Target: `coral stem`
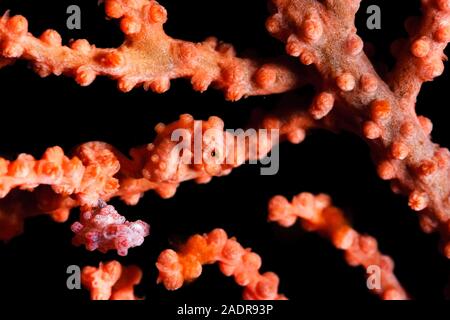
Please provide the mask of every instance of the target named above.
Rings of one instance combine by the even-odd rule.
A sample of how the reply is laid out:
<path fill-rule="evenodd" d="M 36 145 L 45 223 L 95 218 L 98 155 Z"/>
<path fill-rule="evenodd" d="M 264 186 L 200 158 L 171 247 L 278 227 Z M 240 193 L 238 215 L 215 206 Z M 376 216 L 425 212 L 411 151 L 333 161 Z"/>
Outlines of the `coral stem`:
<path fill-rule="evenodd" d="M 157 93 L 163 93 L 169 89 L 171 79 L 182 78 L 190 79 L 194 89 L 203 92 L 211 85 L 216 88 L 224 91 L 227 99 L 234 101 L 246 96 L 261 95 L 285 92 L 304 84 L 307 72 L 285 58 L 265 59 L 238 58 L 232 46 L 218 42 L 216 38 L 210 38 L 200 44 L 174 39 L 165 34 L 163 26 L 167 19 L 167 11 L 154 0 L 125 1 L 121 0 L 105 0 L 106 14 L 111 18 L 120 19 L 120 26 L 125 35 L 125 41 L 120 47 L 107 49 L 97 48 L 84 39 L 74 41 L 68 46 L 62 45 L 61 37 L 55 30 L 47 30 L 37 39 L 28 32 L 28 21 L 22 16 L 4 16 L 0 20 L 0 53 L 4 58 L 29 60 L 35 71 L 42 77 L 52 74 L 58 75 L 63 74 L 74 78 L 79 85 L 86 86 L 93 82 L 98 75 L 108 76 L 118 81 L 118 88 L 125 93 L 140 85 Z M 0 65 L 9 64 L 9 60 L 3 60 Z"/>
<path fill-rule="evenodd" d="M 276 222 L 282 226 L 287 227 L 292 226 L 299 218 L 305 230 L 318 232 L 330 239 L 335 247 L 344 251 L 347 263 L 352 266 L 362 266 L 369 271 L 375 267 L 380 271 L 379 287 L 374 286 L 371 290 L 385 300 L 403 300 L 408 299 L 408 296 L 402 287 L 394 274 L 394 263 L 390 257 L 383 255 L 379 252 L 377 242 L 373 237 L 360 234 L 350 226 L 341 210 L 332 206 L 330 197 L 326 195 L 322 194 L 315 196 L 309 193 L 301 193 L 293 198 L 291 203 L 285 198 L 281 196 L 275 196 L 269 203 L 269 220 Z"/>

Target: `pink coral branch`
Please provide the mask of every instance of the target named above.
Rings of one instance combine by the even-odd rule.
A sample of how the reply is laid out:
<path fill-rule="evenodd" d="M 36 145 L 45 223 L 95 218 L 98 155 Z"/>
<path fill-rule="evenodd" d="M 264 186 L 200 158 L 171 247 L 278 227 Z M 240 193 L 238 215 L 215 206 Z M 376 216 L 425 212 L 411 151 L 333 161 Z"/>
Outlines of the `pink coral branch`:
<path fill-rule="evenodd" d="M 293 198 L 290 204 L 286 198 L 281 196 L 277 196 L 271 199 L 269 203 L 269 220 L 279 223 L 281 226 L 288 227 L 294 225 L 298 218 L 300 219 L 304 228 L 309 231 L 314 231 L 319 233 L 330 239 L 335 247 L 345 252 L 345 257 L 349 265 L 354 266 L 362 266 L 367 270 L 373 265 L 381 269 L 380 288 L 372 288 L 371 290 L 385 300 L 403 300 L 408 298 L 408 296 L 402 287 L 394 274 L 394 264 L 391 258 L 380 253 L 377 246 L 377 242 L 373 237 L 360 234 L 350 226 L 343 213 L 340 209 L 333 207 L 329 196 L 322 194 L 315 196 L 309 193 L 301 193 Z"/>
<path fill-rule="evenodd" d="M 270 272 L 260 274 L 259 270 L 262 263 L 260 256 L 249 249 L 245 249 L 233 238 L 229 238 L 223 229 L 215 229 L 208 234 L 192 236 L 178 253 L 170 249 L 163 251 L 160 255 L 156 265 L 159 271 L 158 282 L 162 282 L 168 290 L 175 290 L 180 288 L 184 282 L 188 282 L 200 277 L 202 270 L 202 265 L 215 263 L 219 264 L 221 272 L 227 276 L 234 276 L 235 281 L 241 286 L 245 287 L 243 295 L 244 299 L 253 300 L 277 300 L 286 298 L 278 293 L 279 278 L 274 273 Z"/>
<path fill-rule="evenodd" d="M 132 222 L 127 221 L 125 217 L 121 216 L 113 207 L 100 200 L 98 207 L 87 210 L 81 210 L 80 218 L 80 222 L 76 222 L 72 224 L 71 229 L 75 234 L 72 242 L 75 245 L 85 245 L 86 249 L 90 251 L 98 250 L 105 254 L 108 250 L 115 249 L 120 256 L 124 256 L 128 254 L 128 249 L 133 247 L 140 246 L 143 242 L 145 237 L 149 235 L 149 225 L 143 221 L 139 220 Z"/>

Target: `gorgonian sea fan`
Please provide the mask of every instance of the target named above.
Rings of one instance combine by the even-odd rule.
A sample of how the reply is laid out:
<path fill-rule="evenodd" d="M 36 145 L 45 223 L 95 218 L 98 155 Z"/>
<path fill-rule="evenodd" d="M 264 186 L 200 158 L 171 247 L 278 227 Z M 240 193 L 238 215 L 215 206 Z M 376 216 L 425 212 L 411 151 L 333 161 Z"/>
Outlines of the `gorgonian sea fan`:
<path fill-rule="evenodd" d="M 369 54 L 370 48 L 357 33 L 355 19 L 361 0 L 271 0 L 265 26 L 270 35 L 284 43 L 286 54 L 270 58 L 238 55 L 233 46 L 212 38 L 199 42 L 176 39 L 163 30 L 169 14 L 162 5 L 152 0 L 105 0 L 102 4 L 109 19 L 117 20 L 124 35 L 124 41 L 117 47 L 101 48 L 85 39 L 72 40 L 66 45 L 58 31 L 47 29 L 38 37 L 29 31 L 29 22 L 24 16 L 5 13 L 0 19 L 0 67 L 6 67 L 24 59 L 39 76 L 62 75 L 73 78 L 80 86 L 89 86 L 101 75 L 116 80 L 119 91 L 127 93 L 141 87 L 159 94 L 169 91 L 172 80 L 181 78 L 189 80 L 195 91 L 203 92 L 212 88 L 223 92 L 226 100 L 236 102 L 247 97 L 283 94 L 286 98 L 272 110 L 255 112 L 249 122 L 248 129 L 264 130 L 265 135 L 251 136 L 248 143 L 237 145 L 240 135 L 227 131 L 222 118 L 211 115 L 206 121 L 182 112 L 177 120 L 167 124 L 159 123 L 155 128 L 156 138 L 131 149 L 127 154 L 107 143 L 95 141 L 82 144 L 67 153 L 60 147 L 49 147 L 40 159 L 24 153 L 14 158 L 0 158 L 0 239 L 9 240 L 22 233 L 25 218 L 48 213 L 55 221 L 66 222 L 72 209 L 80 207 L 80 221 L 72 223 L 73 243 L 104 253 L 115 249 L 120 256 L 126 256 L 129 249 L 141 245 L 149 234 L 149 224 L 141 220 L 130 222 L 106 202 L 118 197 L 128 205 L 136 205 L 147 191 L 153 190 L 164 199 L 173 197 L 181 183 L 192 180 L 201 184 L 208 183 L 212 178 L 228 175 L 246 162 L 264 159 L 280 142 L 301 143 L 313 129 L 351 132 L 367 143 L 379 177 L 390 182 L 393 192 L 407 196 L 409 207 L 419 213 L 420 224 L 425 233 L 439 232 L 443 256 L 450 258 L 450 151 L 431 141 L 432 123 L 427 117 L 416 115 L 416 101 L 424 83 L 432 80 L 444 73 L 445 49 L 450 39 L 450 0 L 422 0 L 422 17 L 409 18 L 405 24 L 409 36 L 392 44 L 395 66 L 380 68 Z M 158 279 L 168 290 L 174 290 L 199 277 L 205 264 L 218 263 L 221 272 L 243 286 L 245 299 L 285 299 L 284 295 L 278 293 L 279 279 L 273 272 L 259 273 L 262 263 L 259 255 L 244 247 L 220 228 L 205 234 L 194 235 L 176 250 L 164 250 L 157 260 Z M 299 219 L 305 230 L 316 232 L 329 239 L 335 247 L 343 251 L 348 265 L 365 267 L 378 266 L 381 273 L 380 287 L 368 288 L 384 299 L 406 299 L 410 297 L 394 274 L 394 264 L 391 258 L 381 253 L 376 238 L 358 232 L 327 195 L 302 192 L 290 201 L 279 195 L 269 201 L 269 220 L 286 227 L 291 226 Z M 136 299 L 133 289 L 143 275 L 136 266 L 124 267 L 116 260 L 83 269 L 82 282 L 90 291 L 92 299 Z M 181 129 L 184 133 L 184 147 L 196 146 L 196 131 L 202 134 L 200 159 L 192 152 L 175 153 L 174 134 Z"/>

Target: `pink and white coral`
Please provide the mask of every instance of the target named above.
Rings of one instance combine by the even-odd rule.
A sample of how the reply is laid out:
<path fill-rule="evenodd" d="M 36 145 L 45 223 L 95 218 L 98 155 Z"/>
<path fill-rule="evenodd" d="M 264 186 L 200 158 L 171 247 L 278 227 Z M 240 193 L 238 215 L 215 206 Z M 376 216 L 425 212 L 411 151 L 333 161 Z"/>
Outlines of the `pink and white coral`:
<path fill-rule="evenodd" d="M 98 250 L 103 253 L 112 250 L 116 250 L 121 257 L 127 255 L 129 249 L 140 245 L 144 242 L 144 238 L 149 235 L 149 225 L 142 220 L 138 220 L 134 222 L 127 221 L 125 217 L 120 215 L 113 206 L 109 205 L 100 200 L 99 206 L 93 209 L 83 210 L 80 215 L 80 222 L 76 222 L 72 224 L 71 229 L 75 234 L 73 241 L 74 246 L 85 245 L 86 249 L 90 251 Z"/>

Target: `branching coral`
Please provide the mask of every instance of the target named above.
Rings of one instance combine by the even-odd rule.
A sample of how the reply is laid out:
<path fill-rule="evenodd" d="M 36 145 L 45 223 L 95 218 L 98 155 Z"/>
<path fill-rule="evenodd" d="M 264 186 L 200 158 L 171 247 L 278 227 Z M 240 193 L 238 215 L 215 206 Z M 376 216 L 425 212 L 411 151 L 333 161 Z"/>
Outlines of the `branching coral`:
<path fill-rule="evenodd" d="M 24 217 L 49 212 L 56 221 L 66 221 L 70 210 L 76 206 L 96 207 L 100 198 L 105 201 L 117 196 L 129 204 L 136 204 L 145 191 L 154 190 L 164 198 L 172 197 L 181 181 L 195 180 L 199 183 L 207 183 L 212 177 L 229 174 L 233 168 L 237 167 L 249 160 L 264 157 L 280 139 L 298 143 L 305 138 L 305 130 L 319 125 L 307 114 L 303 112 L 280 110 L 279 114 L 262 115 L 255 116 L 254 122 L 257 127 L 267 129 L 280 130 L 275 140 L 269 131 L 265 134 L 249 138 L 250 147 L 245 143 L 234 143 L 243 136 L 224 131 L 224 123 L 218 117 L 212 117 L 207 121 L 196 121 L 189 115 L 182 115 L 179 120 L 167 125 L 160 124 L 156 126 L 157 137 L 153 143 L 130 150 L 132 161 L 110 145 L 100 142 L 93 142 L 80 145 L 74 152 L 74 157 L 68 158 L 59 147 L 49 148 L 40 160 L 35 160 L 31 155 L 21 154 L 14 162 L 0 158 L 2 169 L 0 176 L 0 184 L 3 199 L 14 188 L 33 190 L 40 185 L 50 186 L 52 190 L 46 189 L 36 189 L 34 197 L 25 194 L 27 205 L 24 209 L 20 206 L 11 208 L 22 195 L 17 195 L 12 204 L 8 197 L 0 201 L 0 208 L 5 208 L 0 220 L 1 231 L 0 236 L 6 240 L 21 232 Z M 200 158 L 197 165 L 194 160 L 196 146 L 194 130 L 200 130 L 199 154 Z M 181 147 L 179 139 L 173 140 L 173 132 L 181 129 L 185 129 Z M 220 141 L 229 143 L 230 147 L 223 145 Z M 17 227 L 7 227 L 12 224 Z"/>
<path fill-rule="evenodd" d="M 316 98 L 320 102 L 326 97 L 328 102 L 317 108 L 323 111 L 321 116 L 331 112 L 330 117 L 344 117 L 348 120 L 341 125 L 361 136 L 369 143 L 381 179 L 392 180 L 394 191 L 409 195 L 409 204 L 412 209 L 421 212 L 423 230 L 428 232 L 437 229 L 443 234 L 445 255 L 450 256 L 448 240 L 449 230 L 449 154 L 447 149 L 441 148 L 430 141 L 431 121 L 415 114 L 415 99 L 422 83 L 443 74 L 443 50 L 449 41 L 450 6 L 448 1 L 423 1 L 424 18 L 417 23 L 409 23 L 411 36 L 410 43 L 400 47 L 398 63 L 390 78 L 389 85 L 378 76 L 369 60 L 363 51 L 363 41 L 357 36 L 353 18 L 359 7 L 360 1 L 326 1 L 322 3 L 317 1 L 287 0 L 274 2 L 276 13 L 267 20 L 267 29 L 275 36 L 286 43 L 286 51 L 293 56 L 298 56 L 303 64 L 315 66 L 323 78 L 322 91 Z"/>
<path fill-rule="evenodd" d="M 168 290 L 175 290 L 181 287 L 185 281 L 191 281 L 199 277 L 202 271 L 202 265 L 214 263 L 218 262 L 221 272 L 227 276 L 234 276 L 235 281 L 241 286 L 245 287 L 243 297 L 250 300 L 278 300 L 286 298 L 278 293 L 279 278 L 273 273 L 269 272 L 262 274 L 258 273 L 262 263 L 260 256 L 248 249 L 244 249 L 234 238 L 229 238 L 223 229 L 216 229 L 207 234 L 203 235 L 195 235 L 190 238 L 179 253 L 169 249 L 162 252 L 158 258 L 157 267 L 159 271 L 158 282 L 162 282 Z"/>
<path fill-rule="evenodd" d="M 407 298 L 407 294 L 401 286 L 393 273 L 394 264 L 391 258 L 380 253 L 377 247 L 377 241 L 372 237 L 360 234 L 351 227 L 340 209 L 332 206 L 329 196 L 322 194 L 315 196 L 309 193 L 301 193 L 293 198 L 292 203 L 289 203 L 286 198 L 279 196 L 272 198 L 269 204 L 269 221 L 274 221 L 285 227 L 289 227 L 293 225 L 297 219 L 301 219 L 302 225 L 306 230 L 318 232 L 331 239 L 334 246 L 339 249 L 344 251 L 347 263 L 352 266 L 362 266 L 368 270 L 372 265 L 380 268 L 382 274 L 379 288 L 370 288 L 384 299 L 391 300 L 403 300 Z"/>
<path fill-rule="evenodd" d="M 106 75 L 118 80 L 118 88 L 126 93 L 139 85 L 161 94 L 170 88 L 170 79 L 179 78 L 190 78 L 194 89 L 203 92 L 211 85 L 225 91 L 228 100 L 237 100 L 244 96 L 257 95 L 284 92 L 305 82 L 301 76 L 301 69 L 297 70 L 285 58 L 262 61 L 237 58 L 232 46 L 218 42 L 216 38 L 210 38 L 199 44 L 173 39 L 164 33 L 163 26 L 167 19 L 167 11 L 155 1 L 141 0 L 137 1 L 107 0 L 104 5 L 109 18 L 120 19 L 120 28 L 126 35 L 126 41 L 117 49 L 99 49 L 83 39 L 72 42 L 69 47 L 62 45 L 60 36 L 55 30 L 47 30 L 38 39 L 27 33 L 28 23 L 24 17 L 20 16 L 9 17 L 5 15 L 0 24 L 1 54 L 6 58 L 21 58 L 30 60 L 37 73 L 43 77 L 52 74 L 73 76 L 79 85 L 86 86 L 93 82 L 97 75 Z"/>
<path fill-rule="evenodd" d="M 126 40 L 117 48 L 98 48 L 84 39 L 72 41 L 66 47 L 57 31 L 47 30 L 37 38 L 28 31 L 28 20 L 22 16 L 10 16 L 7 11 L 0 20 L 0 67 L 5 67 L 19 60 L 27 60 L 39 76 L 62 75 L 73 77 L 80 86 L 88 86 L 100 75 L 117 80 L 119 90 L 126 92 L 140 86 L 158 93 L 167 92 L 171 79 L 184 78 L 190 80 L 194 90 L 202 92 L 211 87 L 223 91 L 227 100 L 236 101 L 244 97 L 283 93 L 310 85 L 316 90 L 312 99 L 290 98 L 288 107 L 283 106 L 270 113 L 256 113 L 249 123 L 249 133 L 241 144 L 242 134 L 226 131 L 223 120 L 214 116 L 199 122 L 186 113 L 170 124 L 159 124 L 155 127 L 156 137 L 152 143 L 132 148 L 127 156 L 111 145 L 96 141 L 80 145 L 68 155 L 59 147 L 49 148 L 39 160 L 28 154 L 21 154 L 14 160 L 0 159 L 0 239 L 9 240 L 22 232 L 24 218 L 47 213 L 56 221 L 65 222 L 73 208 L 81 207 L 81 221 L 72 225 L 75 244 L 84 244 L 88 250 L 106 251 L 116 248 L 119 255 L 126 255 L 129 248 L 141 245 L 149 231 L 148 223 L 141 221 L 129 222 L 106 202 L 117 196 L 128 205 L 136 205 L 145 192 L 153 189 L 163 198 L 173 197 L 180 183 L 190 180 L 205 184 L 215 177 L 224 176 L 246 162 L 264 159 L 281 140 L 300 144 L 310 129 L 319 128 L 334 131 L 351 131 L 368 143 L 380 178 L 391 181 L 393 192 L 407 195 L 410 208 L 420 213 L 421 225 L 425 232 L 440 231 L 444 256 L 450 259 L 450 152 L 431 141 L 432 122 L 416 114 L 415 105 L 423 83 L 432 80 L 443 73 L 444 50 L 450 40 L 450 0 L 422 0 L 423 17 L 409 19 L 406 24 L 410 39 L 397 41 L 392 47 L 397 65 L 386 75 L 378 74 L 364 51 L 364 41 L 356 34 L 355 17 L 361 0 L 271 0 L 272 15 L 267 19 L 266 30 L 285 44 L 287 54 L 299 58 L 300 62 L 285 56 L 268 59 L 238 57 L 233 47 L 212 37 L 198 43 L 171 38 L 162 28 L 168 17 L 165 8 L 153 0 L 104 0 L 107 17 L 118 20 Z M 158 260 L 159 280 L 168 289 L 173 290 L 198 277 L 204 264 L 218 262 L 222 272 L 244 287 L 244 299 L 284 299 L 278 292 L 278 277 L 272 273 L 259 274 L 261 259 L 257 254 L 245 249 L 233 238 L 229 239 L 221 228 L 208 234 L 192 236 L 178 253 L 172 250 L 163 251 Z M 328 196 L 302 193 L 290 203 L 281 196 L 273 198 L 269 206 L 269 220 L 291 227 L 299 217 L 304 227 L 330 238 L 335 247 L 344 251 L 348 265 L 368 267 L 381 267 L 381 287 L 372 290 L 385 299 L 404 299 L 409 298 L 393 273 L 393 260 L 379 252 L 375 238 L 357 233 L 349 224 L 341 211 L 332 206 Z M 123 268 L 117 261 L 83 269 L 82 282 L 91 292 L 91 299 L 135 299 L 132 286 L 140 282 L 141 270 L 135 267 Z"/>

